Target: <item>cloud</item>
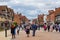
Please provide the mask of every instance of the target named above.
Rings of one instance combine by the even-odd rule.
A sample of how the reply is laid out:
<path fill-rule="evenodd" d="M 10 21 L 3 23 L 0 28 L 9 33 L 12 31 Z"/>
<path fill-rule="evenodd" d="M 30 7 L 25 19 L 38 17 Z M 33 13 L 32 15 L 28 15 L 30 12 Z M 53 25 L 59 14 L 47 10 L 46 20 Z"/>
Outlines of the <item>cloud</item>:
<path fill-rule="evenodd" d="M 36 15 L 37 11 L 35 10 L 31 10 L 31 12 L 30 10 L 28 14 L 31 15 Z"/>
<path fill-rule="evenodd" d="M 7 3 L 5 2 L 0 2 L 0 5 L 7 5 Z"/>
<path fill-rule="evenodd" d="M 37 18 L 38 14 L 44 14 L 42 13 L 47 14 L 48 14 L 48 10 L 53 10 L 58 7 L 60 7 L 60 0 L 11 0 L 7 1 L 9 0 L 3 0 L 5 1 L 0 0 L 0 5 L 7 5 L 15 10 L 15 12 L 19 12 L 20 14 L 20 12 L 28 18 L 31 19 Z"/>
<path fill-rule="evenodd" d="M 27 19 L 28 17 L 30 21 L 31 20 L 36 18 L 38 17 L 34 17 L 28 16 Z"/>
<path fill-rule="evenodd" d="M 8 2 L 12 0 L 10 0 L 0 0 L 0 2 Z"/>

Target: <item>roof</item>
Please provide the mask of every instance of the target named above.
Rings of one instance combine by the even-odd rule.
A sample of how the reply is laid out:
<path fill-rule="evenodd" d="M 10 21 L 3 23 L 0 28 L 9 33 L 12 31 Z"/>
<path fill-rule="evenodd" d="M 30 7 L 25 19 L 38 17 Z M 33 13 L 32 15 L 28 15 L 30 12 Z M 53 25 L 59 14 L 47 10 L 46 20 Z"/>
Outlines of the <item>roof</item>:
<path fill-rule="evenodd" d="M 0 6 L 0 10 L 8 9 L 7 8 L 7 6 Z"/>

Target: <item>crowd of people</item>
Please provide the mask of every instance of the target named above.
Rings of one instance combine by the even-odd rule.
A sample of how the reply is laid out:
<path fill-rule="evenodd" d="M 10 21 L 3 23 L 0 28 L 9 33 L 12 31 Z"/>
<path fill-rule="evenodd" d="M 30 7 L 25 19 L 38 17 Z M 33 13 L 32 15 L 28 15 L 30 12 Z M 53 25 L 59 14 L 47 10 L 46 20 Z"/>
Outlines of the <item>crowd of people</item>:
<path fill-rule="evenodd" d="M 33 22 L 32 24 L 29 23 L 21 25 L 16 24 L 12 23 L 11 28 L 12 39 L 14 39 L 16 34 L 16 28 L 17 30 L 17 34 L 19 35 L 20 28 L 22 28 L 23 31 L 24 29 L 27 35 L 27 37 L 29 37 L 30 31 L 31 29 L 33 31 L 32 36 L 35 36 L 35 33 L 37 29 L 37 25 Z"/>
<path fill-rule="evenodd" d="M 57 23 L 53 24 L 51 24 L 43 23 L 45 24 L 41 27 L 39 24 L 35 24 L 35 22 L 32 22 L 32 24 L 30 23 L 28 23 L 20 25 L 12 23 L 11 28 L 12 39 L 14 39 L 16 34 L 16 30 L 17 28 L 17 32 L 18 36 L 19 34 L 20 29 L 24 30 L 26 32 L 27 36 L 28 37 L 29 37 L 30 31 L 30 30 L 34 31 L 32 33 L 33 38 L 34 37 L 37 29 L 41 30 L 39 29 L 42 28 L 43 28 L 45 32 L 46 31 L 48 30 L 48 32 L 53 32 L 55 29 L 57 33 L 59 31 L 60 33 L 60 24 L 55 24 Z"/>
<path fill-rule="evenodd" d="M 44 27 L 44 31 L 48 30 L 49 33 L 49 31 L 53 32 L 55 29 L 57 33 L 59 31 L 60 33 L 60 24 L 54 23 L 56 24 L 47 24 L 45 23 L 43 27 Z"/>

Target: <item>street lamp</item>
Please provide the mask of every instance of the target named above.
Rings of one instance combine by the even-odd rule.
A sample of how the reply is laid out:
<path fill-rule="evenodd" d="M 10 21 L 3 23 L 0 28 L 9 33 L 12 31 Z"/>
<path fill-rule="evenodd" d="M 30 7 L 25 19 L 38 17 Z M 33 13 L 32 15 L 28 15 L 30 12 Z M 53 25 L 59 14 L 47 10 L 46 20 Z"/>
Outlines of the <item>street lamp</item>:
<path fill-rule="evenodd" d="M 7 21 L 8 17 L 7 19 L 7 14 L 6 12 L 6 16 L 5 27 L 5 37 L 7 37 L 7 31 L 8 19 Z"/>
<path fill-rule="evenodd" d="M 5 37 L 7 37 L 7 21 L 5 21 Z"/>

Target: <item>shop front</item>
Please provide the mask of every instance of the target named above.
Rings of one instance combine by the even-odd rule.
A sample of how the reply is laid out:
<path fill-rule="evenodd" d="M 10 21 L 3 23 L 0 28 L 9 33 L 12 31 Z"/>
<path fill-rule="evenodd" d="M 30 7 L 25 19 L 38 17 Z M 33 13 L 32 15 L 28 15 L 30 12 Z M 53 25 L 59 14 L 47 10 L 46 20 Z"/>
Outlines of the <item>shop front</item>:
<path fill-rule="evenodd" d="M 59 14 L 55 16 L 55 23 L 60 23 L 60 14 Z"/>

